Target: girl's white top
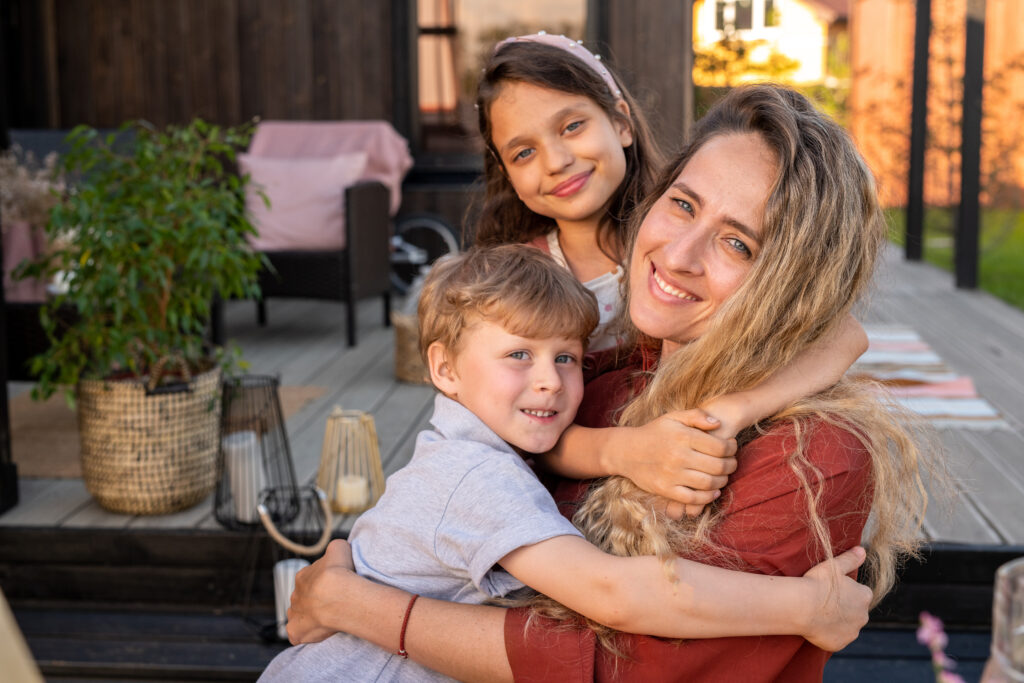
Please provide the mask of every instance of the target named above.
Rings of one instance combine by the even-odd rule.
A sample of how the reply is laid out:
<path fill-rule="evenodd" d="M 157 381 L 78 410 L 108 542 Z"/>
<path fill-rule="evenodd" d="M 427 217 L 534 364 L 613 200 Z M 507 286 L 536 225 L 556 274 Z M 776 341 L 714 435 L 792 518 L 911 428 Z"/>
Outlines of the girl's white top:
<path fill-rule="evenodd" d="M 587 351 L 597 351 L 617 346 L 621 342 L 611 329 L 624 305 L 620 284 L 625 273 L 620 264 L 615 271 L 605 273 L 582 284 L 595 295 L 599 309 L 599 324 L 591 335 Z M 546 234 L 547 243 L 551 256 L 562 266 L 569 270 L 568 263 L 560 247 L 556 229 Z"/>

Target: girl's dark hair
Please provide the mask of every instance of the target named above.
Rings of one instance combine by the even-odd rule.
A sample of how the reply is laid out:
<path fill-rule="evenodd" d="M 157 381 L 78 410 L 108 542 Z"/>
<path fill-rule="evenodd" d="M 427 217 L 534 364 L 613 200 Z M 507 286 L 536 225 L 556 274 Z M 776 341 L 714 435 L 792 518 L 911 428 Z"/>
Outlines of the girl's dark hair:
<path fill-rule="evenodd" d="M 654 142 L 649 126 L 637 103 L 613 72 L 630 113 L 628 118 L 615 108 L 619 98 L 610 93 L 604 79 L 587 64 L 564 49 L 536 42 L 520 41 L 506 44 L 491 55 L 478 85 L 477 100 L 479 129 L 486 147 L 484 159 L 485 195 L 480 209 L 475 240 L 481 246 L 528 241 L 555 228 L 555 221 L 532 211 L 520 200 L 505 173 L 503 164 L 491 140 L 490 108 L 506 82 L 519 82 L 586 97 L 596 103 L 610 119 L 629 125 L 634 143 L 625 149 L 626 167 L 624 180 L 612 198 L 606 216 L 600 223 L 597 236 L 599 248 L 610 258 L 621 264 L 626 254 L 625 224 L 630 214 L 652 187 L 663 160 L 660 150 Z"/>

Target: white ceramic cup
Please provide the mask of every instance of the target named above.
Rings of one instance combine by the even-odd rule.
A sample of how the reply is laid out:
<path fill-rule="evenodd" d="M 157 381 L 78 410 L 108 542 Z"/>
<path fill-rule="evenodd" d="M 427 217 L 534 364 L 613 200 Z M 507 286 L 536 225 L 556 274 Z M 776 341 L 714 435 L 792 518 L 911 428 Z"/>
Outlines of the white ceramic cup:
<path fill-rule="evenodd" d="M 276 562 L 273 569 L 274 580 L 275 604 L 278 636 L 283 640 L 288 640 L 286 628 L 287 620 L 287 611 L 290 605 L 290 599 L 295 586 L 295 575 L 304 567 L 308 566 L 309 562 L 300 558 L 290 558 Z"/>

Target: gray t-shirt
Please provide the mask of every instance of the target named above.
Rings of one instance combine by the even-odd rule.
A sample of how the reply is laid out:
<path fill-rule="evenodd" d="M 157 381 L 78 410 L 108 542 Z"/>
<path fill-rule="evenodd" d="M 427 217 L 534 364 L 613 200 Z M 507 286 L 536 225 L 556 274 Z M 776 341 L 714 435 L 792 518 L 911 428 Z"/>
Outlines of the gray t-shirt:
<path fill-rule="evenodd" d="M 522 587 L 521 583 L 495 564 L 514 549 L 561 535 L 581 535 L 558 511 L 553 499 L 521 457 L 463 405 L 438 394 L 431 422 L 436 430 L 420 432 L 411 461 L 388 479 L 385 492 L 375 506 L 358 518 L 349 537 L 358 574 L 427 597 L 477 604 Z M 259 681 L 446 681 L 451 679 L 348 634 L 337 634 L 319 643 L 292 647 L 275 657 Z"/>

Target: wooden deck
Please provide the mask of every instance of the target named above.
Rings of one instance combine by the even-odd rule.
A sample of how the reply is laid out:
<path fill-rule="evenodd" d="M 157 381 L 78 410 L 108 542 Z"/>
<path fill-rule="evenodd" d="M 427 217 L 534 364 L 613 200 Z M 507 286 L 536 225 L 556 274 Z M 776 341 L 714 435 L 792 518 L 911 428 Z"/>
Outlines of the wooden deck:
<path fill-rule="evenodd" d="M 986 294 L 954 289 L 949 275 L 925 264 L 908 263 L 892 248 L 877 277 L 875 293 L 860 318 L 868 324 L 896 324 L 912 326 L 953 370 L 973 377 L 979 393 L 1000 411 L 1011 429 L 984 431 L 945 429 L 940 433 L 961 491 L 951 510 L 932 509 L 925 531 L 929 540 L 965 544 L 1024 546 L 1024 313 Z M 268 306 L 269 326 L 258 328 L 252 302 L 232 302 L 227 305 L 226 328 L 228 336 L 240 345 L 253 373 L 278 375 L 283 385 L 325 386 L 326 393 L 287 420 L 291 446 L 299 481 L 311 482 L 315 477 L 326 417 L 334 405 L 365 410 L 375 417 L 386 475 L 396 470 L 410 457 L 416 433 L 427 425 L 433 394 L 432 388 L 396 382 L 393 376 L 393 330 L 382 326 L 380 301 L 363 301 L 359 311 L 359 345 L 352 349 L 344 345 L 343 307 L 333 303 L 270 299 Z M 175 515 L 148 517 L 117 515 L 102 510 L 90 497 L 79 479 L 21 478 L 21 503 L 0 517 L 0 527 L 91 528 L 139 530 L 217 530 L 211 500 Z M 337 520 L 337 531 L 345 533 L 353 521 L 351 517 Z M 29 385 L 11 383 L 9 393 L 25 391 Z"/>

